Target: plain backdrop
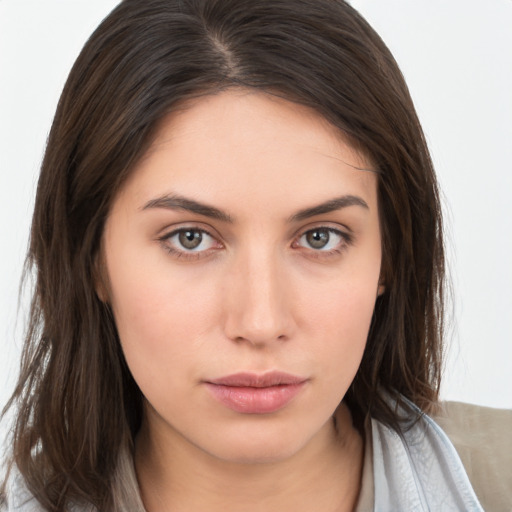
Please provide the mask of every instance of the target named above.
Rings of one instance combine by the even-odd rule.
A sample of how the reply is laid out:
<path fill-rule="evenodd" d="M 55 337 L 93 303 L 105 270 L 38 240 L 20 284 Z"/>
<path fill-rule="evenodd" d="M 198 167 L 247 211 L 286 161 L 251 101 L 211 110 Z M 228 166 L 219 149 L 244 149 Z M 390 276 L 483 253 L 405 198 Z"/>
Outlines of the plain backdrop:
<path fill-rule="evenodd" d="M 512 335 L 510 329 L 512 304 L 512 0 L 352 0 L 353 4 L 377 30 L 394 54 L 407 80 L 428 140 L 443 192 L 447 231 L 448 254 L 454 291 L 452 324 L 442 397 L 492 406 L 512 408 Z M 22 301 L 19 312 L 17 308 L 18 285 L 25 253 L 38 170 L 55 107 L 66 77 L 83 44 L 97 25 L 118 2 L 113 0 L 0 0 L 0 344 L 0 404 L 5 404 L 17 372 L 27 301 Z"/>

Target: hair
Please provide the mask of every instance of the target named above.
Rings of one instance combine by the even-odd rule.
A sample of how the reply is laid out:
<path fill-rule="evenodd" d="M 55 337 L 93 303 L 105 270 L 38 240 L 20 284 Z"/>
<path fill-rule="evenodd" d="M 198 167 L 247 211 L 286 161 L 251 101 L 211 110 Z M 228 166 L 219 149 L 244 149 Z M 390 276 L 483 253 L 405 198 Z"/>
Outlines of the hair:
<path fill-rule="evenodd" d="M 269 92 L 316 110 L 378 168 L 378 197 L 382 242 L 382 276 L 387 290 L 377 300 L 362 363 L 345 397 L 355 418 L 372 417 L 399 430 L 398 405 L 416 404 L 422 411 L 428 411 L 438 399 L 442 351 L 444 258 L 439 193 L 426 142 L 404 79 L 392 55 L 377 34 L 349 4 L 339 0 L 123 0 L 99 26 L 84 47 L 72 69 L 61 96 L 50 133 L 38 183 L 27 264 L 35 273 L 35 285 L 19 380 L 6 409 L 16 407 L 11 458 L 29 490 L 47 511 L 63 511 L 73 502 L 87 503 L 101 510 L 119 510 L 118 485 L 119 454 L 130 453 L 142 416 L 142 396 L 126 365 L 110 308 L 97 297 L 94 285 L 103 228 L 114 197 L 153 140 L 160 121 L 190 99 L 236 87 Z M 394 397 L 397 406 L 390 405 L 389 396 Z"/>

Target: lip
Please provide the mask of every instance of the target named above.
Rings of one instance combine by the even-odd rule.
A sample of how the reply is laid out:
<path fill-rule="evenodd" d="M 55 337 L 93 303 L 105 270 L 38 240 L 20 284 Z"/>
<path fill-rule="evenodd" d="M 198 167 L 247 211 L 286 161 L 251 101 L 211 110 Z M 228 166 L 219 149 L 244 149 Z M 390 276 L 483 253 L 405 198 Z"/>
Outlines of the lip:
<path fill-rule="evenodd" d="M 211 380 L 205 382 L 206 387 L 215 399 L 236 412 L 248 414 L 267 414 L 276 412 L 288 405 L 303 388 L 308 379 L 283 372 L 274 371 L 263 374 L 245 373 L 238 373 Z"/>

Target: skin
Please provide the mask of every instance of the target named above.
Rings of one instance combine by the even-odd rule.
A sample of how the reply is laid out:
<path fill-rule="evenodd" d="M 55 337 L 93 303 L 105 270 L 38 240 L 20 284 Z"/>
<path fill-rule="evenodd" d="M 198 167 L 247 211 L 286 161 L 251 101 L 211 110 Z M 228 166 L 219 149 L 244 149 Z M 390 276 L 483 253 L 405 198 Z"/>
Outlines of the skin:
<path fill-rule="evenodd" d="M 383 290 L 379 283 L 381 251 L 376 174 L 356 169 L 372 167 L 338 132 L 313 110 L 263 93 L 236 89 L 195 100 L 163 121 L 154 142 L 116 198 L 104 229 L 103 250 L 107 284 L 98 286 L 98 295 L 111 304 L 127 363 L 146 400 L 143 424 L 137 439 L 135 464 L 143 499 L 148 512 L 161 510 L 306 511 L 338 511 L 354 509 L 359 490 L 364 447 L 360 433 L 353 427 L 349 409 L 340 404 L 360 364 L 377 295 Z M 204 381 L 243 371 L 260 374 L 273 370 L 288 372 L 307 381 L 287 406 L 269 414 L 245 414 L 228 408 L 211 396 Z M 180 196 L 221 210 L 225 218 L 212 218 L 207 212 L 165 207 L 165 198 Z M 322 213 L 303 210 L 349 195 L 353 204 Z M 202 241 L 192 252 L 180 244 L 179 229 L 188 230 L 192 238 L 202 232 Z"/>

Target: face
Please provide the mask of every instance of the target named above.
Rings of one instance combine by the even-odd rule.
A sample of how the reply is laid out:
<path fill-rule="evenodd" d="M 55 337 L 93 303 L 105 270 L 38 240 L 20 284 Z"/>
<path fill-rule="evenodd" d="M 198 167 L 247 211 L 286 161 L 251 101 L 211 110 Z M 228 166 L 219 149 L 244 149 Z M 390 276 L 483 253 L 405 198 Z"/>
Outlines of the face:
<path fill-rule="evenodd" d="M 221 460 L 244 461 L 276 460 L 291 456 L 324 436 L 332 426 L 331 416 L 344 396 L 360 364 L 379 287 L 381 252 L 375 173 L 358 170 L 370 166 L 324 119 L 309 109 L 266 94 L 240 90 L 233 90 L 201 98 L 163 121 L 155 141 L 113 203 L 102 240 L 108 286 L 98 289 L 99 296 L 111 304 L 127 363 L 146 400 L 145 424 L 151 433 L 177 445 L 189 445 Z"/>

